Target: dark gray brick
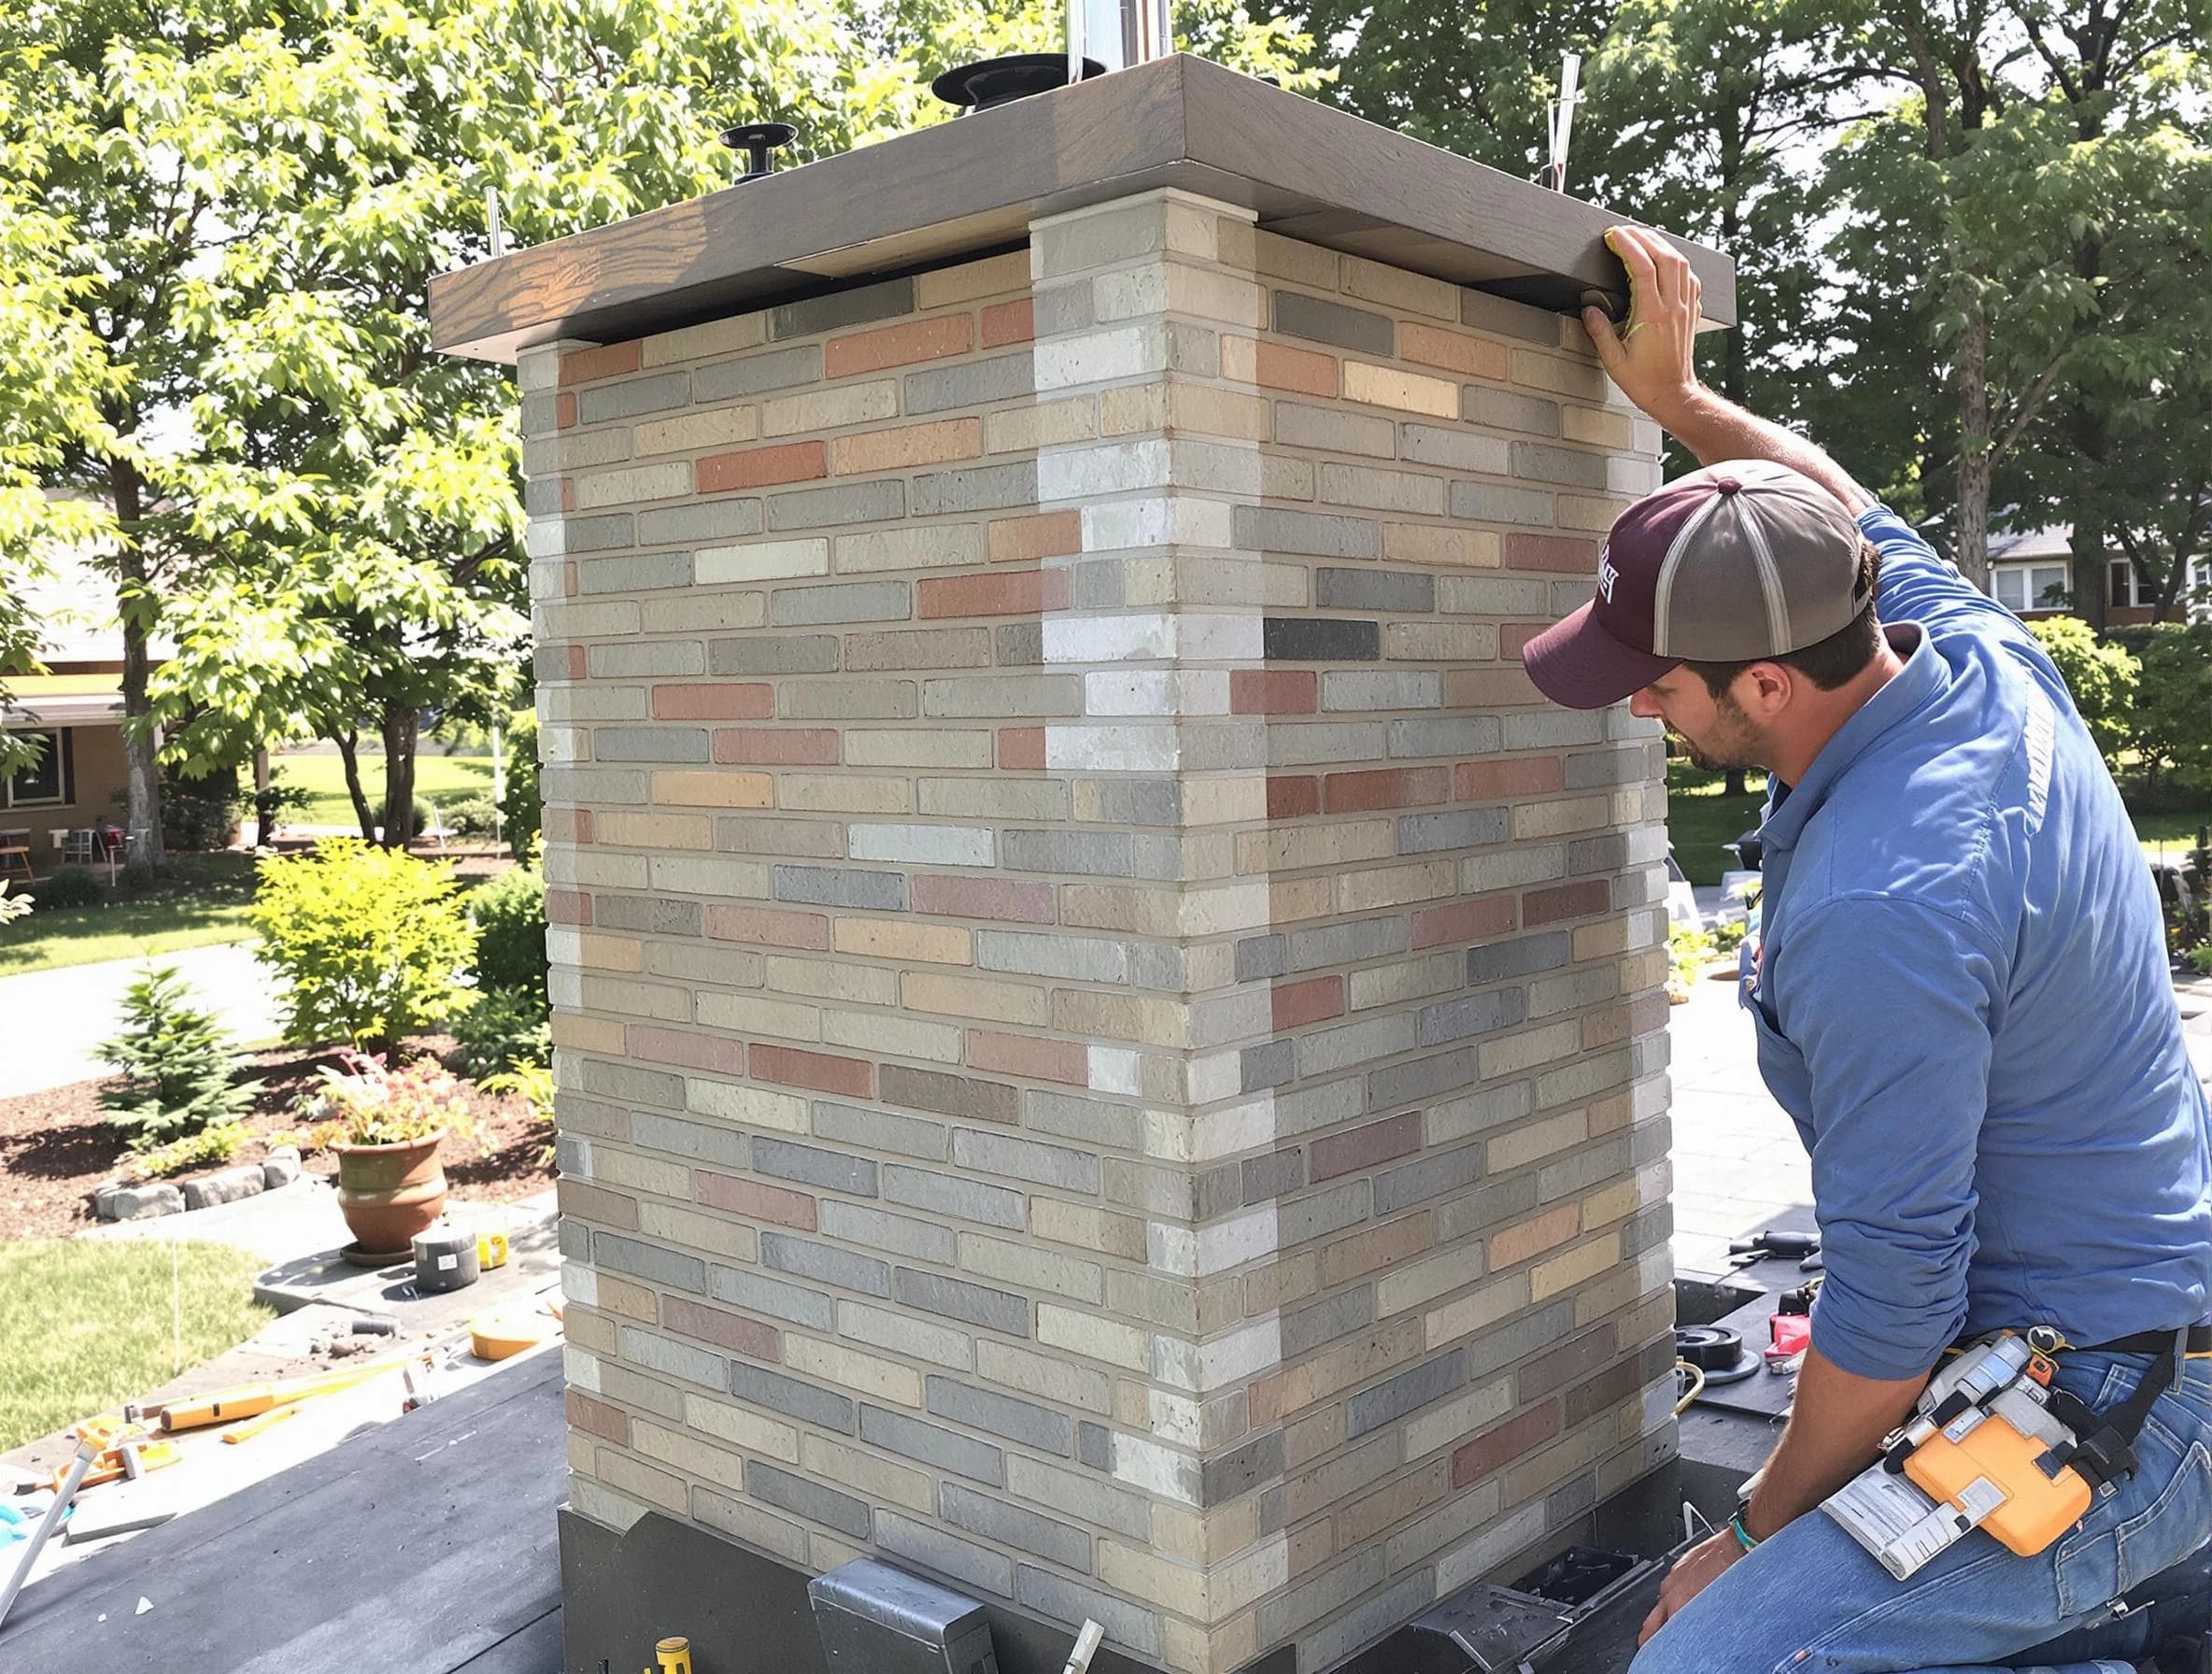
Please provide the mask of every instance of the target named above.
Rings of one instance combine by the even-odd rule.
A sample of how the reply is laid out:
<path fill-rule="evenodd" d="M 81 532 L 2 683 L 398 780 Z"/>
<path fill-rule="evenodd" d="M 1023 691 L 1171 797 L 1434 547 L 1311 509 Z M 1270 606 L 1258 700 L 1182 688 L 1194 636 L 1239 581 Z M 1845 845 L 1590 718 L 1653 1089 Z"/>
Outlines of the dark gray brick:
<path fill-rule="evenodd" d="M 1279 1247 L 1287 1250 L 1367 1219 L 1370 1212 L 1370 1181 L 1358 1177 L 1305 1197 L 1280 1201 L 1276 1210 Z"/>
<path fill-rule="evenodd" d="M 1538 1195 L 1547 1201 L 1572 1195 L 1629 1171 L 1633 1166 L 1633 1146 L 1628 1136 L 1616 1135 L 1595 1146 L 1585 1148 L 1545 1165 L 1538 1174 Z"/>
<path fill-rule="evenodd" d="M 713 402 L 819 381 L 823 372 L 823 350 L 820 345 L 808 345 L 763 353 L 753 353 L 695 368 L 693 379 L 700 402 Z"/>
<path fill-rule="evenodd" d="M 1102 1471 L 1112 1469 L 1113 1432 L 1102 1426 L 1087 1421 L 1079 1421 L 1077 1426 L 1076 1451 L 1079 1462 L 1088 1468 Z"/>
<path fill-rule="evenodd" d="M 1042 621 L 1024 621 L 1000 624 L 993 630 L 993 663 L 999 667 L 1034 667 L 1042 665 Z"/>
<path fill-rule="evenodd" d="M 1288 961 L 1291 972 L 1301 972 L 1329 966 L 1357 964 L 1369 959 L 1405 952 L 1410 946 L 1409 919 L 1400 915 L 1294 932 L 1289 938 Z"/>
<path fill-rule="evenodd" d="M 1054 830 L 1004 830 L 1000 836 L 1001 863 L 1005 870 L 1127 877 L 1132 874 L 1130 840 L 1127 833 Z"/>
<path fill-rule="evenodd" d="M 1205 1459 L 1200 1471 L 1200 1502 L 1209 1507 L 1228 1503 L 1266 1482 L 1283 1476 L 1285 1453 L 1283 1433 L 1278 1428 L 1254 1437 L 1228 1452 Z"/>
<path fill-rule="evenodd" d="M 1031 1402 L 966 1384 L 946 1376 L 931 1375 L 926 1379 L 926 1407 L 932 1414 L 1065 1457 L 1072 1452 L 1072 1422 L 1068 1416 Z"/>
<path fill-rule="evenodd" d="M 727 1127 L 684 1120 L 645 1112 L 634 1112 L 631 1118 L 631 1137 L 635 1143 L 647 1148 L 727 1168 L 743 1169 L 748 1165 L 748 1136 Z"/>
<path fill-rule="evenodd" d="M 1261 1602 L 1257 1615 L 1257 1628 L 1263 1642 L 1275 1642 L 1328 1615 L 1382 1582 L 1385 1575 L 1385 1551 L 1382 1542 L 1374 1541 L 1339 1562 L 1304 1579 L 1299 1585 Z M 1312 1664 L 1308 1667 L 1329 1667 L 1335 1665 Z"/>
<path fill-rule="evenodd" d="M 1333 662 L 1375 661 L 1380 660 L 1380 625 L 1376 620 L 1273 617 L 1262 617 L 1264 659 L 1272 661 L 1308 661 Z"/>
<path fill-rule="evenodd" d="M 940 1485 L 939 1511 L 944 1521 L 997 1540 L 1018 1551 L 1055 1562 L 1063 1568 L 1088 1574 L 1092 1569 L 1092 1547 L 1089 1534 L 1035 1512 L 948 1482 Z"/>
<path fill-rule="evenodd" d="M 1482 1176 L 1482 1147 L 1479 1144 L 1465 1144 L 1379 1174 L 1373 1179 L 1376 1213 L 1386 1214 L 1472 1183 Z"/>
<path fill-rule="evenodd" d="M 775 865 L 771 872 L 775 900 L 782 901 L 878 910 L 905 911 L 909 905 L 907 879 L 905 873 L 798 865 Z"/>
<path fill-rule="evenodd" d="M 1163 1634 L 1158 1615 L 1127 1600 L 1067 1580 L 1026 1564 L 1016 1566 L 1015 1600 L 1056 1623 L 1078 1623 L 1086 1619 L 1098 1621 L 1113 1641 L 1141 1655 L 1156 1658 L 1163 1654 Z"/>
<path fill-rule="evenodd" d="M 1435 577 L 1425 574 L 1363 569 L 1323 567 L 1315 572 L 1315 603 L 1322 608 L 1371 609 L 1393 613 L 1422 613 L 1435 610 Z"/>
<path fill-rule="evenodd" d="M 1245 1093 L 1283 1085 L 1295 1078 L 1295 1043 L 1289 1040 L 1279 1040 L 1241 1049 L 1240 1055 L 1240 1090 Z"/>
<path fill-rule="evenodd" d="M 913 516 L 927 517 L 1034 504 L 1039 497 L 1036 461 L 1024 460 L 1012 462 L 919 475 L 913 479 Z"/>
<path fill-rule="evenodd" d="M 719 675 L 799 674 L 834 672 L 838 667 L 839 642 L 834 635 L 758 635 L 738 639 L 720 639 L 708 642 L 709 673 Z"/>
<path fill-rule="evenodd" d="M 703 763 L 709 759 L 708 733 L 704 728 L 601 728 L 593 731 L 593 752 L 598 760 L 685 763 Z"/>
<path fill-rule="evenodd" d="M 1519 478 L 1602 490 L 1607 487 L 1606 459 L 1600 454 L 1539 443 L 1517 441 L 1511 444 L 1511 475 Z"/>
<path fill-rule="evenodd" d="M 1469 1047 L 1438 1054 L 1370 1072 L 1366 1082 L 1366 1108 L 1370 1111 L 1420 1104 L 1439 1094 L 1453 1093 L 1474 1085 L 1479 1078 L 1475 1048 Z M 1379 1200 L 1378 1213 L 1386 1213 Z"/>
<path fill-rule="evenodd" d="M 995 1446 L 887 1410 L 862 1405 L 859 1417 L 861 1439 L 890 1452 L 996 1486 L 1003 1486 L 1003 1454 Z"/>
<path fill-rule="evenodd" d="M 1395 322 L 1388 317 L 1294 291 L 1277 291 L 1272 293 L 1274 329 L 1278 333 L 1328 344 L 1384 358 L 1395 354 L 1396 342 Z"/>
<path fill-rule="evenodd" d="M 876 1151 L 885 1151 L 937 1162 L 947 1160 L 947 1130 L 942 1124 L 827 1101 L 816 1101 L 812 1108 L 812 1128 L 816 1136 Z"/>
<path fill-rule="evenodd" d="M 770 311 L 769 328 L 772 338 L 781 339 L 834 332 L 914 312 L 916 307 L 915 280 L 908 277 L 864 285 L 777 306 Z"/>
<path fill-rule="evenodd" d="M 1457 1349 L 1420 1364 L 1351 1397 L 1346 1410 L 1346 1438 L 1356 1439 L 1436 1400 L 1458 1387 L 1467 1380 L 1466 1350 Z"/>
<path fill-rule="evenodd" d="M 1024 349 L 1019 352 L 908 375 L 904 381 L 905 413 L 918 415 L 971 406 L 1032 394 L 1035 387 L 1031 351 Z"/>
<path fill-rule="evenodd" d="M 1213 1219 L 1233 1212 L 1241 1206 L 1241 1170 L 1236 1163 L 1225 1163 L 1200 1172 L 1196 1177 L 1196 1217 L 1201 1221 Z"/>
<path fill-rule="evenodd" d="M 795 531 L 860 522 L 887 521 L 906 515 L 904 484 L 899 479 L 884 479 L 813 489 L 790 490 L 772 495 L 767 500 L 768 526 L 772 531 Z"/>
<path fill-rule="evenodd" d="M 701 1296 L 705 1292 L 705 1262 L 699 1256 L 677 1253 L 648 1242 L 600 1230 L 592 1239 L 592 1262 L 598 1268 L 640 1278 Z"/>
<path fill-rule="evenodd" d="M 1232 532 L 1236 546 L 1243 550 L 1349 559 L 1377 559 L 1382 551 L 1381 524 L 1373 519 L 1272 507 L 1240 504 L 1232 509 Z"/>
<path fill-rule="evenodd" d="M 634 524 L 632 514 L 625 512 L 605 514 L 586 518 L 569 518 L 563 521 L 563 540 L 565 554 L 572 558 L 588 552 L 620 548 L 632 546 Z"/>
<path fill-rule="evenodd" d="M 1424 1007 L 1418 1014 L 1419 1044 L 1432 1046 L 1480 1035 L 1523 1022 L 1526 1014 L 1525 992 L 1516 987 L 1490 991 Z"/>
<path fill-rule="evenodd" d="M 561 511 L 564 495 L 564 480 L 555 475 L 526 482 L 523 502 L 524 511 L 532 517 L 554 517 Z"/>
<path fill-rule="evenodd" d="M 753 1170 L 759 1174 L 799 1182 L 859 1196 L 875 1196 L 877 1187 L 877 1169 L 873 1161 L 758 1135 L 753 1140 Z"/>
<path fill-rule="evenodd" d="M 591 1228 L 584 1222 L 564 1216 L 560 1219 L 558 1236 L 558 1244 L 563 1258 L 582 1262 L 590 1260 Z"/>
<path fill-rule="evenodd" d="M 976 1223 L 1012 1229 L 1025 1229 L 1028 1225 L 1026 1197 L 1021 1193 L 946 1174 L 886 1164 L 882 1176 L 883 1196 L 890 1201 Z"/>
<path fill-rule="evenodd" d="M 1182 825 L 1182 786 L 1170 780 L 1109 778 L 1096 782 L 1099 802 L 1099 819 L 1116 825 L 1175 827 Z"/>
<path fill-rule="evenodd" d="M 1624 1259 L 1631 1258 L 1663 1243 L 1671 1236 L 1673 1226 L 1672 1205 L 1664 1202 L 1652 1205 L 1635 1214 L 1624 1226 L 1622 1232 L 1622 1253 Z"/>
<path fill-rule="evenodd" d="M 1372 1285 L 1364 1285 L 1280 1316 L 1281 1355 L 1285 1362 L 1372 1323 L 1374 1300 Z"/>
<path fill-rule="evenodd" d="M 696 502 L 638 513 L 638 545 L 647 546 L 669 545 L 703 545 L 758 534 L 761 526 L 761 504 L 758 498 L 729 498 Z"/>
<path fill-rule="evenodd" d="M 1479 986 L 1562 968 L 1569 961 L 1570 933 L 1566 931 L 1548 931 L 1539 934 L 1493 942 L 1468 950 L 1468 979 L 1470 985 Z"/>
<path fill-rule="evenodd" d="M 1248 1205 L 1279 1197 L 1303 1186 L 1306 1177 L 1306 1158 L 1302 1150 L 1287 1149 L 1245 1159 L 1239 1169 L 1239 1203 Z"/>
<path fill-rule="evenodd" d="M 1243 938 L 1235 944 L 1235 980 L 1241 984 L 1260 981 L 1286 974 L 1288 971 L 1288 940 L 1282 932 Z"/>
<path fill-rule="evenodd" d="M 877 1544 L 886 1552 L 951 1579 L 1002 1597 L 1013 1596 L 1013 1560 L 953 1536 L 941 1527 L 907 1517 L 886 1509 L 877 1512 Z"/>
<path fill-rule="evenodd" d="M 593 928 L 632 931 L 649 935 L 696 937 L 703 933 L 704 902 L 658 898 L 599 894 L 593 899 Z"/>
<path fill-rule="evenodd" d="M 875 1297 L 887 1298 L 890 1293 L 888 1264 L 826 1244 L 787 1235 L 763 1231 L 759 1241 L 760 1260 L 764 1266 Z"/>
<path fill-rule="evenodd" d="M 1556 348 L 1559 340 L 1558 316 L 1546 310 L 1468 288 L 1461 291 L 1462 322 L 1479 330 Z"/>
<path fill-rule="evenodd" d="M 1595 1476 L 1594 1471 L 1585 1471 L 1548 1495 L 1545 1500 L 1546 1526 L 1556 1531 L 1593 1509 L 1595 1502 Z"/>
<path fill-rule="evenodd" d="M 712 1298 L 754 1312 L 822 1330 L 830 1329 L 833 1318 L 832 1298 L 821 1293 L 765 1277 L 746 1270 L 716 1264 L 709 1267 L 708 1294 Z M 825 1213 L 830 1205 L 823 1204 Z"/>
<path fill-rule="evenodd" d="M 1439 1205 L 1436 1212 L 1439 1246 L 1447 1246 L 1461 1238 L 1486 1232 L 1536 1209 L 1538 1199 L 1536 1174 L 1525 1171 L 1508 1179 L 1492 1183 Z"/>
<path fill-rule="evenodd" d="M 1560 1298 L 1507 1324 L 1487 1328 L 1457 1351 L 1466 1358 L 1468 1377 L 1476 1380 L 1567 1339 L 1575 1327 L 1575 1308 L 1572 1297 Z"/>
<path fill-rule="evenodd" d="M 1423 1608 L 1435 1599 L 1436 1578 L 1433 1567 L 1425 1567 L 1395 1582 L 1388 1589 L 1360 1605 L 1300 1643 L 1297 1667 L 1320 1669 L 1336 1667 L 1354 1652 L 1421 1612 Z"/>
<path fill-rule="evenodd" d="M 1499 748 L 1499 721 L 1496 716 L 1445 716 L 1395 719 L 1388 724 L 1388 754 L 1394 759 L 1448 756 L 1468 757 L 1485 755 Z"/>
<path fill-rule="evenodd" d="M 1396 841 L 1398 854 L 1432 853 L 1489 844 L 1505 841 L 1510 833 L 1510 816 L 1508 809 L 1484 807 L 1446 814 L 1399 816 Z"/>
<path fill-rule="evenodd" d="M 1570 876 L 1615 872 L 1627 865 L 1628 841 L 1625 833 L 1613 833 L 1606 836 L 1571 841 L 1567 846 L 1567 870 Z"/>
<path fill-rule="evenodd" d="M 791 1377 L 741 1362 L 731 1362 L 729 1380 L 731 1394 L 740 1400 L 844 1434 L 854 1433 L 855 1405 L 846 1397 Z"/>
<path fill-rule="evenodd" d="M 750 1497 L 859 1539 L 867 1539 L 871 1529 L 871 1509 L 864 1501 L 808 1479 L 789 1473 L 758 1458 L 746 1459 L 744 1469 L 744 1489 Z"/>
<path fill-rule="evenodd" d="M 588 425 L 684 406 L 692 399 L 688 374 L 677 371 L 579 390 L 576 408 L 579 424 Z"/>
<path fill-rule="evenodd" d="M 908 1306 L 1024 1338 L 1030 1334 L 1030 1304 L 1023 1296 L 900 1267 L 894 1274 L 894 1289 L 898 1299 Z"/>

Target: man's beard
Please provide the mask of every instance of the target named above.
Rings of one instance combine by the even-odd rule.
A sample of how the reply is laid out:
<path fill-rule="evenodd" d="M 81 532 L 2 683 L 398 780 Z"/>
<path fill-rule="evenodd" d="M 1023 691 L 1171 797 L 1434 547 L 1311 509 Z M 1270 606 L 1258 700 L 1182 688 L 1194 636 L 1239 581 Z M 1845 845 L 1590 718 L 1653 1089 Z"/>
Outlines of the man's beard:
<path fill-rule="evenodd" d="M 1718 773 L 1764 768 L 1765 764 L 1762 758 L 1767 754 L 1743 711 L 1725 697 L 1716 702 L 1717 721 L 1713 733 L 1700 745 L 1678 730 L 1674 733 L 1692 764 L 1702 773 Z"/>

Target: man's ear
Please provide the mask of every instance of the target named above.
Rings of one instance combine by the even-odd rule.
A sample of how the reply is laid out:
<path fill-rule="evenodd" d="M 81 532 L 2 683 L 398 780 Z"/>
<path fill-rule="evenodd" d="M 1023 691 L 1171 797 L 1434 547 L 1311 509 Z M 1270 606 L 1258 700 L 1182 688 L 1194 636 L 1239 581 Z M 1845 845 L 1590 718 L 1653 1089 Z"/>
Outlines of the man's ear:
<path fill-rule="evenodd" d="M 1753 720 L 1762 722 L 1772 719 L 1787 706 L 1794 693 L 1794 671 L 1780 663 L 1764 661 L 1751 663 L 1744 672 L 1739 683 L 1741 706 Z"/>

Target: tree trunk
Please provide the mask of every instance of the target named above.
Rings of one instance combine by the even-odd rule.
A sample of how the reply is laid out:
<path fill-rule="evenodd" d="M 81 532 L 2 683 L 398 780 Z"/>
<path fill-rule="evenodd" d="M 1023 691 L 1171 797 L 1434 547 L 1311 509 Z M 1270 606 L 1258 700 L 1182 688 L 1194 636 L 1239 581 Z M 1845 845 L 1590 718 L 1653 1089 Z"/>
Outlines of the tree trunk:
<path fill-rule="evenodd" d="M 1739 767 L 1733 767 L 1726 770 L 1723 796 L 1733 798 L 1738 798 L 1749 794 L 1745 778 L 1745 770 Z"/>
<path fill-rule="evenodd" d="M 252 759 L 256 824 L 255 847 L 265 848 L 273 845 L 275 819 L 271 798 L 273 779 L 269 751 L 265 745 L 255 748 Z"/>
<path fill-rule="evenodd" d="M 385 754 L 385 805 L 384 845 L 404 850 L 414 835 L 413 809 L 418 712 L 411 702 L 387 702 L 381 725 Z"/>
<path fill-rule="evenodd" d="M 125 872 L 135 882 L 149 882 L 156 872 L 164 848 L 154 730 L 148 698 L 149 631 L 158 610 L 150 589 L 139 526 L 143 514 L 141 479 L 130 460 L 115 459 L 108 461 L 109 486 L 123 537 L 117 562 L 119 612 L 123 652 L 121 686 L 124 718 L 122 730 L 126 767 L 126 830 L 133 835 L 125 849 Z"/>
<path fill-rule="evenodd" d="M 360 775 L 358 758 L 358 732 L 350 731 L 343 735 L 333 734 L 332 739 L 341 756 L 346 784 L 357 816 L 362 840 L 369 843 L 376 842 L 373 811 L 366 798 Z"/>
<path fill-rule="evenodd" d="M 1988 518 L 1992 464 L 1991 413 L 1986 374 L 1987 319 L 1978 300 L 1968 300 L 1957 347 L 1960 432 L 1953 560 L 1967 582 L 1985 593 L 1989 591 Z"/>
<path fill-rule="evenodd" d="M 2108 626 L 2109 589 L 2106 532 L 2100 517 L 2091 512 L 2077 511 L 2069 539 L 2075 610 L 2101 635 Z"/>

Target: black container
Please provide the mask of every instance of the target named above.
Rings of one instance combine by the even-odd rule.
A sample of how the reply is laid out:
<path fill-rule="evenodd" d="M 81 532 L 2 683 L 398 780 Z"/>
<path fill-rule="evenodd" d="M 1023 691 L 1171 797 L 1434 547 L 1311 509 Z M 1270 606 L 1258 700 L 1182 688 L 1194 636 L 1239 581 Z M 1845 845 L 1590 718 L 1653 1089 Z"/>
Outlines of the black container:
<path fill-rule="evenodd" d="M 417 1290 L 421 1294 L 448 1292 L 467 1287 L 478 1281 L 480 1269 L 475 1233 L 440 1226 L 418 1234 L 412 1241 Z"/>
<path fill-rule="evenodd" d="M 1069 84 L 1067 53 L 1029 53 L 1010 55 L 957 67 L 936 78 L 931 84 L 932 92 L 946 102 L 965 108 L 970 115 Z M 1085 80 L 1106 74 L 1103 64 L 1086 57 L 1083 61 Z"/>

